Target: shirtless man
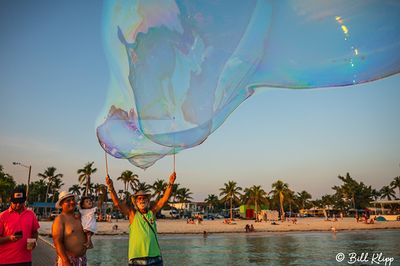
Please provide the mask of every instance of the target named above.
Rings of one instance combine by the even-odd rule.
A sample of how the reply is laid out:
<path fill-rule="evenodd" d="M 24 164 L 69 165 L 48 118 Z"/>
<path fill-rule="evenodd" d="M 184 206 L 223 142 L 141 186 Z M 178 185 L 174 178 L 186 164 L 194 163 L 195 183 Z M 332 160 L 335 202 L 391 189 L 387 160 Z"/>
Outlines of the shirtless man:
<path fill-rule="evenodd" d="M 57 266 L 86 266 L 87 264 L 85 243 L 86 239 L 80 218 L 74 215 L 76 204 L 75 196 L 68 192 L 62 191 L 56 204 L 56 208 L 61 208 L 62 210 L 61 214 L 56 217 L 52 226 L 52 235 L 54 243 L 58 256 Z"/>

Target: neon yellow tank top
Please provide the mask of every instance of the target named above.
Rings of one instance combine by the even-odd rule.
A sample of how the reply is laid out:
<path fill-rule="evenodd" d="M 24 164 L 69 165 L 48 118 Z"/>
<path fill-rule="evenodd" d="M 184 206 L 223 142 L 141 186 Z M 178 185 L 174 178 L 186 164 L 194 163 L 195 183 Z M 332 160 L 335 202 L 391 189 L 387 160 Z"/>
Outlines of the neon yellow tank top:
<path fill-rule="evenodd" d="M 144 219 L 141 213 L 138 210 L 135 214 L 133 223 L 129 225 L 129 247 L 128 254 L 129 260 L 136 258 L 149 257 L 153 257 L 160 256 L 161 254 L 157 241 L 156 237 L 149 225 Z M 150 210 L 143 216 L 145 216 L 153 228 L 155 233 L 157 231 L 156 222 L 152 211 Z"/>

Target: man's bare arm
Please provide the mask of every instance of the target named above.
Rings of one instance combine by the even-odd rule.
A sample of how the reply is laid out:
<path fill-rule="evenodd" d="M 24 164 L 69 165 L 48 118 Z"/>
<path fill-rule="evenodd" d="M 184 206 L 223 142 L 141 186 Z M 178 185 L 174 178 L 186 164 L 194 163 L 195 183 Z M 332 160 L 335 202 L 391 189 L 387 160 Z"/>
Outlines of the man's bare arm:
<path fill-rule="evenodd" d="M 63 263 L 63 266 L 66 265 L 68 266 L 71 265 L 67 254 L 65 249 L 64 242 L 64 231 L 65 225 L 62 219 L 62 215 L 58 215 L 55 219 L 52 226 L 52 234 L 53 240 L 57 254 L 61 259 Z"/>
<path fill-rule="evenodd" d="M 22 237 L 14 236 L 16 235 L 12 235 L 8 236 L 0 237 L 0 244 L 2 244 L 10 242 L 14 242 L 20 239 Z"/>
<path fill-rule="evenodd" d="M 119 198 L 118 198 L 113 185 L 113 182 L 109 176 L 107 174 L 106 179 L 106 183 L 109 189 L 112 201 L 113 201 L 115 207 L 117 207 L 124 215 L 129 216 L 129 209 L 125 203 L 124 202 L 120 202 Z"/>
<path fill-rule="evenodd" d="M 170 175 L 169 180 L 169 182 L 163 196 L 155 205 L 152 209 L 152 212 L 155 214 L 159 212 L 163 207 L 169 199 L 171 195 L 173 185 L 175 181 L 176 177 L 176 173 L 174 172 Z"/>
<path fill-rule="evenodd" d="M 38 231 L 34 231 L 32 234 L 32 238 L 35 238 L 36 240 L 35 244 L 34 244 L 33 248 L 35 248 L 37 244 L 38 236 L 38 234 L 39 236 Z"/>

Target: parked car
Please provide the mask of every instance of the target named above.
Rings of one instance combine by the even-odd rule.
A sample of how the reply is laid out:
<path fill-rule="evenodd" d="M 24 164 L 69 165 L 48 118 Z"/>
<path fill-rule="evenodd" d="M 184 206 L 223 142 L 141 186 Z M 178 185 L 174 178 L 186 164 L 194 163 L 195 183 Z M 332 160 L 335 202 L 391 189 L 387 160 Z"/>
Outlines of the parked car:
<path fill-rule="evenodd" d="M 207 220 L 214 220 L 215 218 L 216 217 L 212 214 L 206 214 L 206 216 L 205 214 L 203 218 Z"/>
<path fill-rule="evenodd" d="M 111 214 L 111 218 L 114 219 L 122 219 L 126 217 L 122 214 L 123 213 L 118 212 L 114 212 Z"/>
<path fill-rule="evenodd" d="M 161 212 L 159 212 L 156 214 L 156 218 L 159 219 L 165 219 L 166 218 L 165 215 L 161 214 Z"/>
<path fill-rule="evenodd" d="M 171 209 L 169 210 L 161 210 L 161 215 L 163 215 L 167 218 L 179 219 L 180 217 L 179 212 L 175 209 Z"/>
<path fill-rule="evenodd" d="M 50 215 L 50 219 L 53 220 L 61 213 L 61 210 L 59 209 L 55 211 L 52 211 Z"/>
<path fill-rule="evenodd" d="M 184 211 L 182 215 L 181 216 L 185 219 L 191 218 L 192 216 L 192 212 L 190 211 Z"/>

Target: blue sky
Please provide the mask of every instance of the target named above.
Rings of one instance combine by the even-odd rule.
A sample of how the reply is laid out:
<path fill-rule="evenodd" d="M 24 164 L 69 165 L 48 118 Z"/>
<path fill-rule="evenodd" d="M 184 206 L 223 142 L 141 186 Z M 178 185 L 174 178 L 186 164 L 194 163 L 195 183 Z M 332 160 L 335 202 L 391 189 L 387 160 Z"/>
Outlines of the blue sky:
<path fill-rule="evenodd" d="M 341 88 L 294 91 L 282 89 L 267 89 L 244 102 L 210 138 L 199 146 L 177 154 L 177 182 L 191 189 L 196 200 L 203 200 L 209 193 L 219 194 L 219 189 L 226 181 L 233 180 L 243 187 L 260 184 L 267 192 L 277 179 L 283 179 L 294 191 L 308 190 L 314 198 L 332 192 L 331 187 L 339 184 L 338 175 L 345 175 L 347 171 L 356 179 L 379 189 L 400 174 L 400 89 L 400 76 L 397 75 L 371 83 Z M 19 182 L 26 182 L 28 170 L 11 164 L 16 161 L 32 166 L 32 181 L 38 180 L 37 173 L 44 171 L 46 167 L 55 166 L 64 175 L 65 189 L 77 182 L 76 170 L 89 161 L 94 161 L 98 171 L 94 176 L 94 182 L 104 182 L 104 152 L 99 145 L 95 133 L 95 123 L 106 102 L 109 77 L 101 35 L 102 4 L 98 1 L 0 1 L 0 164 Z M 124 170 L 129 169 L 138 174 L 142 180 L 150 183 L 159 178 L 167 178 L 172 169 L 172 158 L 166 157 L 144 172 L 126 161 L 109 158 L 110 175 L 116 177 Z"/>

